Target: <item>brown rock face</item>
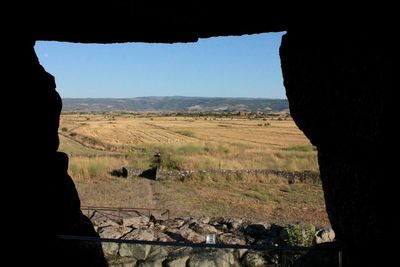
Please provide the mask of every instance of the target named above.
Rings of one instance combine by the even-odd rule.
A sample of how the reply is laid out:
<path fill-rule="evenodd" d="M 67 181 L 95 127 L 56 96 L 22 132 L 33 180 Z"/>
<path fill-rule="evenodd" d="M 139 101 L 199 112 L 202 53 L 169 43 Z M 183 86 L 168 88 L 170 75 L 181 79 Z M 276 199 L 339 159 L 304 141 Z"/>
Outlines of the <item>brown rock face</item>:
<path fill-rule="evenodd" d="M 322 32 L 290 31 L 283 37 L 280 51 L 284 81 L 292 115 L 297 124 L 318 148 L 318 156 L 327 209 L 331 223 L 338 239 L 342 241 L 348 250 L 344 254 L 349 265 L 355 266 L 364 262 L 380 262 L 384 260 L 372 244 L 391 244 L 395 239 L 394 235 L 388 235 L 385 231 L 390 225 L 394 218 L 391 212 L 393 192 L 390 188 L 391 179 L 383 173 L 386 169 L 384 147 L 383 123 L 385 116 L 385 107 L 388 103 L 385 98 L 391 87 L 390 57 L 387 48 L 381 38 L 385 38 L 382 34 L 366 31 L 350 32 L 343 29 Z"/>

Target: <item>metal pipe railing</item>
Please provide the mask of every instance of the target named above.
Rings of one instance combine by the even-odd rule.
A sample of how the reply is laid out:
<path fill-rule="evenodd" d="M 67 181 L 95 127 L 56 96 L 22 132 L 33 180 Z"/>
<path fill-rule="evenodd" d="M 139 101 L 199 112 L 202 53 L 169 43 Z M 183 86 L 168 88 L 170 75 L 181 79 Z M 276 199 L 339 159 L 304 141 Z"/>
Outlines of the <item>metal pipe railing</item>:
<path fill-rule="evenodd" d="M 62 235 L 58 235 L 58 238 L 65 240 L 87 241 L 94 242 L 116 243 L 133 244 L 149 245 L 166 246 L 171 246 L 205 248 L 233 249 L 248 249 L 253 250 L 276 251 L 340 251 L 340 247 L 312 247 L 290 246 L 252 245 L 223 244 L 200 243 L 182 242 L 164 242 L 160 241 L 140 240 L 136 240 L 114 239 L 106 238 L 90 237 L 82 236 Z"/>
<path fill-rule="evenodd" d="M 170 210 L 168 209 L 147 208 L 137 207 L 129 207 L 131 208 L 123 207 L 119 207 L 99 206 L 81 206 L 81 210 L 83 211 L 87 211 L 87 216 L 89 216 L 89 212 L 92 211 L 113 211 L 118 212 L 118 217 L 120 218 L 121 217 L 121 213 L 126 212 L 134 212 L 138 213 L 140 211 L 146 211 L 148 212 L 148 216 L 150 216 L 152 211 L 159 211 L 161 215 L 162 216 L 167 215 L 167 219 L 170 219 Z"/>

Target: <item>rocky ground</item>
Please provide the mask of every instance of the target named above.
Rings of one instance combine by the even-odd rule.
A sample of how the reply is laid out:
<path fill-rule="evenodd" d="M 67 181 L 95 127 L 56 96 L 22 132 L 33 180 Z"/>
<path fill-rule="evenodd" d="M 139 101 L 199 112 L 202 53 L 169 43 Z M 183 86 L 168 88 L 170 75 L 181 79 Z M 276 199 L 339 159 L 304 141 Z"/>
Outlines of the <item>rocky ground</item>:
<path fill-rule="evenodd" d="M 106 216 L 102 213 L 93 212 L 90 216 L 96 230 L 102 238 L 129 240 L 142 240 L 168 242 L 195 243 L 205 243 L 207 235 L 214 234 L 216 238 L 217 243 L 243 245 L 284 246 L 286 242 L 288 234 L 284 227 L 276 224 L 268 225 L 261 222 L 254 222 L 239 218 L 210 218 L 206 217 L 198 218 L 183 218 L 163 219 L 157 218 L 152 215 L 148 216 L 138 213 L 120 218 Z M 234 266 L 277 266 L 282 259 L 281 255 L 274 252 L 259 251 L 248 249 L 213 249 L 151 245 L 103 243 L 103 249 L 111 266 Z M 332 229 L 318 229 L 314 239 L 317 244 L 334 241 L 335 236 Z"/>

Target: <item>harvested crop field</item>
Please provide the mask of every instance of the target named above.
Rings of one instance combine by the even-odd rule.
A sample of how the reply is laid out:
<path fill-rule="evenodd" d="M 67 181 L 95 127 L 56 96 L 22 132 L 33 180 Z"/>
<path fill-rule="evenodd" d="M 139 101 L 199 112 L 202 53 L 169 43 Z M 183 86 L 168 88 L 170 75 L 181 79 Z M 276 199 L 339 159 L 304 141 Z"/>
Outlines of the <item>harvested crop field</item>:
<path fill-rule="evenodd" d="M 210 171 L 208 175 L 193 175 L 188 179 L 160 179 L 155 181 L 131 175 L 127 179 L 111 176 L 112 172 L 124 166 L 141 170 L 149 169 L 154 163 L 154 154 L 161 153 L 161 166 L 162 170 L 187 171 L 216 170 L 244 170 L 263 169 L 289 172 L 318 171 L 316 151 L 290 117 L 278 116 L 255 118 L 204 116 L 159 116 L 152 114 L 132 114 L 107 113 L 103 114 L 62 114 L 59 133 L 61 142 L 60 150 L 69 154 L 71 160 L 69 172 L 75 181 L 83 205 L 163 208 L 170 209 L 173 216 L 224 216 L 245 217 L 272 222 L 283 222 L 304 221 L 327 227 L 329 223 L 326 213 L 321 183 L 307 182 L 289 185 L 286 179 L 269 175 L 241 175 L 237 177 L 219 176 Z"/>

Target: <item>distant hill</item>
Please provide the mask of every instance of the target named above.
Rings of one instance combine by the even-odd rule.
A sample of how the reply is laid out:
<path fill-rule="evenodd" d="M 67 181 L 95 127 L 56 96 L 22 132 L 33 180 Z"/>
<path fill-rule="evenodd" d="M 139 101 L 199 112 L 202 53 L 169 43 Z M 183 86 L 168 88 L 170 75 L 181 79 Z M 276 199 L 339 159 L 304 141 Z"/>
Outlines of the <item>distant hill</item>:
<path fill-rule="evenodd" d="M 226 112 L 249 111 L 254 112 L 258 111 L 267 112 L 280 112 L 289 110 L 287 99 L 242 98 L 208 97 L 195 97 L 174 96 L 170 97 L 147 97 L 125 98 L 63 98 L 63 112 L 117 111 L 140 112 Z"/>

